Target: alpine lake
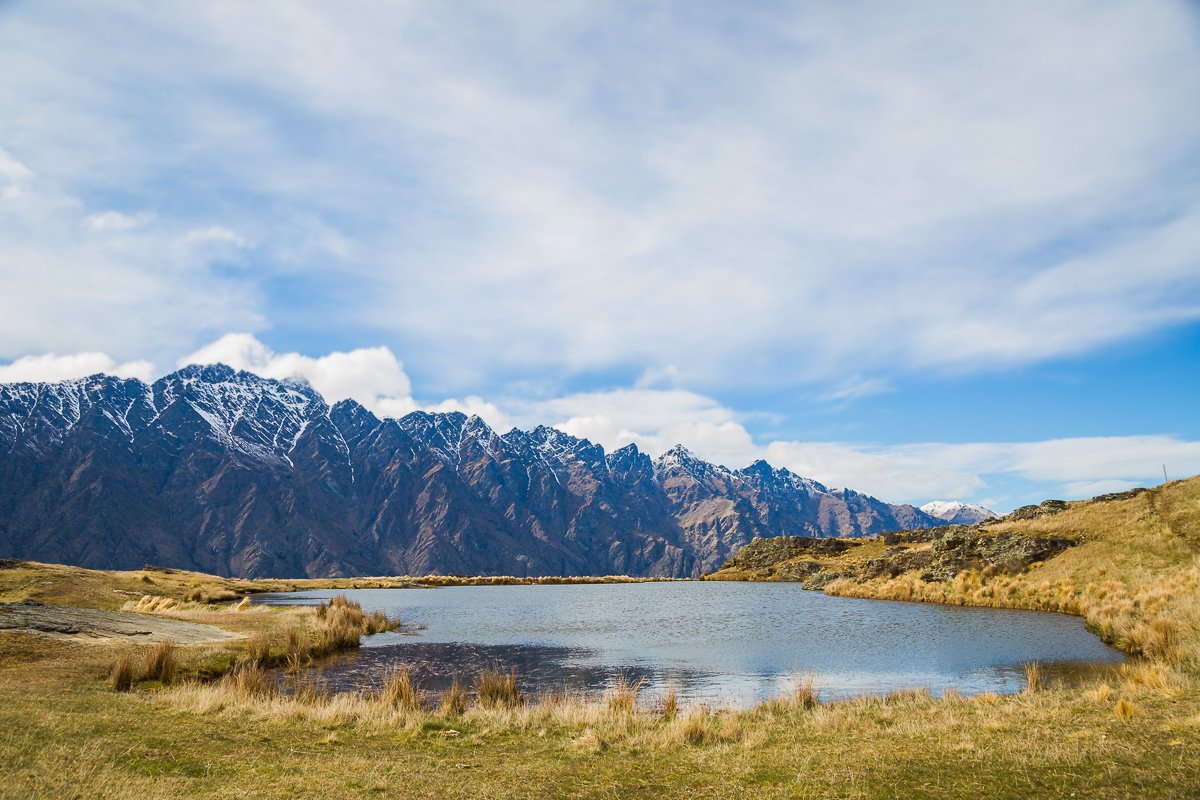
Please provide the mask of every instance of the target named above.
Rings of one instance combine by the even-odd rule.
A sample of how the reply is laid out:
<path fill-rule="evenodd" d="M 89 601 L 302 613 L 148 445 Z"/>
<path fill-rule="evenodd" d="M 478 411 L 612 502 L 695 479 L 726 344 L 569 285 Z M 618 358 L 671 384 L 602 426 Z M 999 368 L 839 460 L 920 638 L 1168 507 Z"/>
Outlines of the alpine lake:
<path fill-rule="evenodd" d="M 1076 683 L 1118 666 L 1126 657 L 1087 631 L 1081 618 L 1053 613 L 844 598 L 803 589 L 799 584 L 683 581 L 622 584 L 476 586 L 425 589 L 376 589 L 282 593 L 258 596 L 254 602 L 281 605 L 315 605 L 339 594 L 403 620 L 403 629 L 364 638 L 359 651 L 328 660 L 316 667 L 314 679 L 333 691 L 376 688 L 394 668 L 406 667 L 424 690 L 440 691 L 457 679 L 466 687 L 482 669 L 516 670 L 522 692 L 530 696 L 559 691 L 595 695 L 621 682 L 641 684 L 642 697 L 654 697 L 673 687 L 680 702 L 744 708 L 789 690 L 798 676 L 811 677 L 823 700 L 924 688 L 937 696 L 950 689 L 965 695 L 1018 692 L 1025 686 L 1025 665 L 1036 661 L 1043 681 Z"/>

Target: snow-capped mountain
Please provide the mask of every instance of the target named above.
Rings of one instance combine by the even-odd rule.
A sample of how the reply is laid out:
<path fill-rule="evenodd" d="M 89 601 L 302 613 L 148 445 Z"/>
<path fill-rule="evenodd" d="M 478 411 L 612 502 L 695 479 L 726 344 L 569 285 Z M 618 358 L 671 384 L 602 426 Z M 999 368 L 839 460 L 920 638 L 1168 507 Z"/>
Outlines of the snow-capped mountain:
<path fill-rule="evenodd" d="M 653 460 L 632 444 L 607 454 L 601 446 L 548 427 L 498 434 L 477 416 L 416 412 L 398 420 L 378 418 L 353 400 L 330 405 L 306 383 L 269 380 L 220 366 L 188 366 L 151 384 L 99 375 L 61 383 L 0 385 L 0 556 L 132 569 L 150 563 L 232 575 L 265 576 L 456 573 L 692 575 L 715 568 L 752 537 L 784 534 L 850 536 L 941 524 L 941 520 L 910 506 L 892 505 L 853 491 L 835 490 L 759 460 L 739 471 L 706 462 L 679 445 Z"/>
<path fill-rule="evenodd" d="M 921 506 L 920 510 L 929 515 L 950 524 L 974 525 L 986 520 L 995 518 L 999 516 L 994 512 L 981 505 L 964 503 L 957 501 L 932 501 Z"/>

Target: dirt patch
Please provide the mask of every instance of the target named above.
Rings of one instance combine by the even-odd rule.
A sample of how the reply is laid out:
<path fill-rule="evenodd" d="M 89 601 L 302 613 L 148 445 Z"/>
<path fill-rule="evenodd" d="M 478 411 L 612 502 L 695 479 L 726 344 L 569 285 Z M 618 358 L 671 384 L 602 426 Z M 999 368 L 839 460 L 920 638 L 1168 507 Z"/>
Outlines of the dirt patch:
<path fill-rule="evenodd" d="M 128 640 L 142 642 L 156 642 L 169 638 L 181 644 L 194 644 L 235 639 L 238 635 L 214 626 L 137 613 L 48 605 L 31 602 L 0 603 L 0 630 L 31 632 L 61 639 L 80 641 L 96 641 Z"/>

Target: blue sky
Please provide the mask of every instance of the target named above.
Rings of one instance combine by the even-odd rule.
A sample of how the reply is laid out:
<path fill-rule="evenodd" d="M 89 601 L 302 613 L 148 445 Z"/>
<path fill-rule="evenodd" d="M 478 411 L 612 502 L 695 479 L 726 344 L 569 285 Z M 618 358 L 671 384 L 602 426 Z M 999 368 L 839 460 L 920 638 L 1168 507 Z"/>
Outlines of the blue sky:
<path fill-rule="evenodd" d="M 423 408 L 469 410 L 501 428 L 547 423 L 614 447 L 633 441 L 654 454 L 677 442 L 734 467 L 760 456 L 823 481 L 910 503 L 952 497 L 1008 508 L 1049 496 L 1082 497 L 1200 469 L 1200 10 L 1190 2 L 1114 2 L 842 3 L 397 3 L 0 3 L 0 380 L 62 379 L 100 370 L 153 378 L 192 360 L 221 360 L 271 376 L 304 375 L 332 399 L 352 395 L 383 415 Z"/>

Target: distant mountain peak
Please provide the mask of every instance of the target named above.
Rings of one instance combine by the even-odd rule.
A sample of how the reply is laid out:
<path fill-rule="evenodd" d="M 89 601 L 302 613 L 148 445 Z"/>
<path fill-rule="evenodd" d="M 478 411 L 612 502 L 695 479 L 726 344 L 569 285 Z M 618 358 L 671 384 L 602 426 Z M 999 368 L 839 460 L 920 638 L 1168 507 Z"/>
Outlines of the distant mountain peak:
<path fill-rule="evenodd" d="M 933 501 L 920 506 L 920 510 L 931 516 L 945 521 L 951 524 L 959 524 L 970 525 L 998 517 L 996 513 L 981 505 L 965 503 L 958 501 Z"/>

